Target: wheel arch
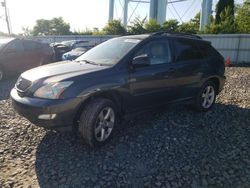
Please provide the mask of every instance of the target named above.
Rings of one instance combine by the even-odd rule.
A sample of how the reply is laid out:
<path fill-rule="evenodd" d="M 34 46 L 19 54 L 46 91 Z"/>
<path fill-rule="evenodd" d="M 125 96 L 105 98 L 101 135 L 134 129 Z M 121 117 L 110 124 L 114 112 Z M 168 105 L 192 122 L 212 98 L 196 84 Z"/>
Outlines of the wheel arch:
<path fill-rule="evenodd" d="M 214 83 L 216 87 L 215 90 L 216 88 L 216 94 L 220 93 L 219 92 L 220 84 L 220 79 L 217 77 L 213 77 L 209 78 L 206 82 L 210 81 Z"/>
<path fill-rule="evenodd" d="M 117 109 L 118 117 L 121 117 L 123 112 L 123 102 L 122 95 L 117 91 L 99 91 L 101 92 L 96 92 L 87 97 L 84 101 L 83 100 L 76 111 L 74 119 L 74 125 L 77 125 L 82 111 L 87 104 L 92 101 L 98 98 L 102 98 L 111 100 L 115 105 Z"/>

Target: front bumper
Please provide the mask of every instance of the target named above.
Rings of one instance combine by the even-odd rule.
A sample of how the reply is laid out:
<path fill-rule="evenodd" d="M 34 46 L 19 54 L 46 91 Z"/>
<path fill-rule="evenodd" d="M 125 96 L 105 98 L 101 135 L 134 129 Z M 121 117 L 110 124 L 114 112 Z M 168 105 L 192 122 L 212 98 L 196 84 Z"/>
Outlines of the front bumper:
<path fill-rule="evenodd" d="M 22 116 L 26 118 L 35 125 L 50 129 L 71 128 L 74 122 L 74 119 L 78 109 L 79 108 L 81 103 L 81 99 L 80 98 L 68 99 L 59 99 L 57 100 L 43 99 L 27 97 L 20 97 L 18 94 L 17 90 L 15 89 L 16 88 L 12 89 L 11 94 L 12 104 L 15 110 Z M 37 118 L 40 116 L 44 114 L 51 115 L 52 115 L 56 114 L 54 118 L 52 119 L 43 119 Z"/>

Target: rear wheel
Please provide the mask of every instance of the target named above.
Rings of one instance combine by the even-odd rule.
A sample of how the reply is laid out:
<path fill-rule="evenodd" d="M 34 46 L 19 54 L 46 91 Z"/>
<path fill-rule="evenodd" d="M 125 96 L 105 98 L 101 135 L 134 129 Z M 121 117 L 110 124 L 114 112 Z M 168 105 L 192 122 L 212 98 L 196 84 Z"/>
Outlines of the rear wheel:
<path fill-rule="evenodd" d="M 202 86 L 200 91 L 195 100 L 194 106 L 195 110 L 199 111 L 203 111 L 205 112 L 211 109 L 213 106 L 215 102 L 216 98 L 216 88 L 215 84 L 211 81 L 208 81 Z"/>
<path fill-rule="evenodd" d="M 87 104 L 83 110 L 80 118 L 79 129 L 80 134 L 83 140 L 89 144 L 91 146 L 97 146 L 102 145 L 108 141 L 112 134 L 116 123 L 116 110 L 115 106 L 111 100 L 105 99 L 95 99 Z"/>

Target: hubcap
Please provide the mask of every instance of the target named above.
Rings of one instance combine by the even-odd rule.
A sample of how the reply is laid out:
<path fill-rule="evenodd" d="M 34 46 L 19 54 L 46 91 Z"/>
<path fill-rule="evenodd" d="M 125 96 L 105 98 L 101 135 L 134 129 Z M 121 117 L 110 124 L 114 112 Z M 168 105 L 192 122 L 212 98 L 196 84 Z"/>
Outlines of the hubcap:
<path fill-rule="evenodd" d="M 115 115 L 114 110 L 110 107 L 106 107 L 99 113 L 97 121 L 95 128 L 95 137 L 97 141 L 102 142 L 106 140 L 110 135 L 113 129 L 115 120 Z"/>
<path fill-rule="evenodd" d="M 208 108 L 211 107 L 212 103 L 213 104 L 215 96 L 215 92 L 213 87 L 211 86 L 207 86 L 204 90 L 202 94 L 202 105 L 204 108 Z"/>

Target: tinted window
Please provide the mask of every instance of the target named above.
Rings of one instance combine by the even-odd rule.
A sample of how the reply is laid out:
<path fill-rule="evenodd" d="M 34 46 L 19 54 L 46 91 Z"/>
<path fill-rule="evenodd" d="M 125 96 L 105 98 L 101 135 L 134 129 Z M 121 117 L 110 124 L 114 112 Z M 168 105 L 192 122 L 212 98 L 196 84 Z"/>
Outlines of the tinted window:
<path fill-rule="evenodd" d="M 25 50 L 29 50 L 38 49 L 42 47 L 43 46 L 39 43 L 34 41 L 23 41 L 24 48 Z"/>
<path fill-rule="evenodd" d="M 12 38 L 9 38 L 5 39 L 0 39 L 0 49 L 6 45 L 14 39 Z"/>
<path fill-rule="evenodd" d="M 204 58 L 204 51 L 207 51 L 204 49 L 200 48 L 194 43 L 190 41 L 186 40 L 176 40 L 175 43 L 175 49 L 176 61 L 184 61 L 191 60 L 200 59 Z"/>
<path fill-rule="evenodd" d="M 23 47 L 21 41 L 20 40 L 16 40 L 12 42 L 7 46 L 6 50 L 9 51 L 19 52 L 23 51 Z"/>
<path fill-rule="evenodd" d="M 135 56 L 145 55 L 145 54 L 149 57 L 151 66 L 152 65 L 159 64 L 170 63 L 171 61 L 171 55 L 170 46 L 168 40 L 159 41 L 154 41 L 150 42 L 143 47 L 142 49 L 137 52 Z"/>

